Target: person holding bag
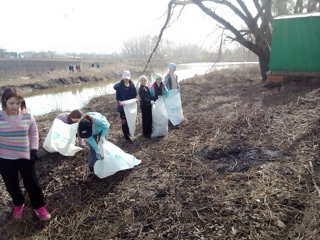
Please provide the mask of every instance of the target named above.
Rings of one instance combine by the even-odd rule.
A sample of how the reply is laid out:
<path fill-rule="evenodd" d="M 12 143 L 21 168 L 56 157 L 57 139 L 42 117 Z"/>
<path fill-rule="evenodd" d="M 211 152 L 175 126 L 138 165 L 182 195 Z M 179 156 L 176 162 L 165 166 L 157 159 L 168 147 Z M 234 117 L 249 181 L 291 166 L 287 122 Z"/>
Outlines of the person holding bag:
<path fill-rule="evenodd" d="M 169 63 L 168 65 L 169 71 L 167 75 L 165 76 L 164 83 L 165 83 L 168 90 L 177 89 L 180 93 L 180 86 L 178 81 L 178 77 L 175 73 L 176 69 L 176 64 L 172 63 Z"/>
<path fill-rule="evenodd" d="M 150 90 L 148 86 L 147 85 L 147 76 L 143 75 L 139 77 L 140 83 L 139 91 L 140 101 L 140 105 L 142 117 L 142 125 L 143 133 L 144 137 L 149 138 L 151 138 L 152 128 L 152 104 L 154 104 L 154 100 L 156 100 L 155 98 L 151 96 Z"/>
<path fill-rule="evenodd" d="M 89 159 L 88 161 L 89 173 L 85 180 L 86 183 L 92 183 L 96 176 L 94 172 L 94 165 L 97 160 L 103 158 L 98 148 L 98 142 L 101 141 L 103 142 L 106 141 L 106 138 L 110 125 L 105 116 L 100 113 L 96 112 L 89 112 L 84 114 L 84 116 L 80 119 L 78 127 L 78 134 L 80 138 L 87 139 L 89 146 Z"/>
<path fill-rule="evenodd" d="M 28 193 L 32 207 L 37 215 L 43 220 L 47 220 L 52 217 L 45 207 L 44 197 L 36 171 L 35 166 L 35 162 L 38 158 L 39 137 L 38 130 L 35 119 L 27 110 L 25 101 L 20 91 L 15 88 L 6 88 L 2 95 L 2 110 L 0 110 L 0 172 L 7 190 L 10 195 L 15 206 L 13 213 L 13 217 L 17 219 L 21 218 L 25 207 L 24 203 L 25 199 L 19 185 L 19 172 L 22 178 L 24 186 Z"/>
<path fill-rule="evenodd" d="M 60 114 L 56 116 L 56 118 L 67 124 L 69 124 L 78 123 L 80 120 L 83 114 L 81 110 L 77 109 L 74 110 L 70 112 L 68 112 L 60 113 Z M 78 140 L 79 144 L 81 147 L 85 146 L 85 142 L 78 136 Z"/>
<path fill-rule="evenodd" d="M 161 97 L 165 97 L 168 96 L 168 90 L 166 86 L 167 85 L 162 82 L 163 79 L 161 75 L 157 73 L 155 75 L 155 81 L 152 85 L 150 89 L 150 93 L 151 95 L 155 100 Z"/>
<path fill-rule="evenodd" d="M 134 84 L 131 80 L 131 75 L 130 71 L 126 70 L 122 72 L 122 80 L 114 85 L 114 87 L 113 87 L 116 91 L 117 110 L 120 114 L 120 117 L 122 126 L 122 130 L 127 143 L 132 143 L 132 141 L 130 137 L 130 134 L 126 116 L 124 110 L 122 102 L 128 100 L 133 99 L 137 97 L 137 92 L 136 88 Z M 136 101 L 138 102 L 138 98 Z"/>

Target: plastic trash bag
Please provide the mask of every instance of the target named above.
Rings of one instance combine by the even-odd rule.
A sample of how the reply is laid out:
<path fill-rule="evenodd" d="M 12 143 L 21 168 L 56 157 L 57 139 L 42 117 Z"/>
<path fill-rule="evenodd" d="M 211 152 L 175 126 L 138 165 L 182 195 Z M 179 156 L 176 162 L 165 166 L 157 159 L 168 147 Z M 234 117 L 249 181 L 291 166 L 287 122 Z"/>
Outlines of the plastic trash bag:
<path fill-rule="evenodd" d="M 169 90 L 169 92 L 168 96 L 166 100 L 166 108 L 168 113 L 168 117 L 171 123 L 175 126 L 181 123 L 184 119 L 182 107 L 181 100 L 180 92 L 176 89 L 172 89 L 174 90 Z"/>
<path fill-rule="evenodd" d="M 78 123 L 75 123 L 70 125 L 63 122 L 59 119 L 55 118 L 57 119 L 54 119 L 53 123 L 49 131 L 43 144 L 43 148 L 50 153 L 57 152 L 65 156 L 74 156 L 76 152 L 77 152 L 83 149 L 75 145 L 76 137 L 78 125 Z"/>
<path fill-rule="evenodd" d="M 137 116 L 137 103 L 135 97 L 134 99 L 126 100 L 127 101 L 122 101 L 123 106 L 127 121 L 129 129 L 130 134 L 133 138 L 135 133 L 135 128 Z"/>
<path fill-rule="evenodd" d="M 152 126 L 152 132 L 151 136 L 152 138 L 156 137 L 163 136 L 167 135 L 168 131 L 168 116 L 165 104 L 163 98 L 158 98 L 155 103 L 155 104 L 152 105 L 152 117 L 153 121 Z"/>
<path fill-rule="evenodd" d="M 132 168 L 137 165 L 141 164 L 141 160 L 139 160 L 132 155 L 126 153 L 121 149 L 112 143 L 108 141 L 106 141 L 103 143 L 100 141 L 98 145 L 99 149 L 99 151 L 103 157 L 103 159 L 101 160 L 97 160 L 94 166 L 94 171 L 96 175 L 100 178 L 104 178 L 110 176 L 119 171 Z"/>

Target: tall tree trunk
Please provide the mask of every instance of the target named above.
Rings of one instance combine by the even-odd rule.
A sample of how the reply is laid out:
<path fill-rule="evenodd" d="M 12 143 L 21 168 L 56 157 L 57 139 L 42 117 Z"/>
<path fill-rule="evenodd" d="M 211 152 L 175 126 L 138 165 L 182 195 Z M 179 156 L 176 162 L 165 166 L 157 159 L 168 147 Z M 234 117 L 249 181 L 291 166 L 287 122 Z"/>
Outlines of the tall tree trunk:
<path fill-rule="evenodd" d="M 303 5 L 302 0 L 297 0 L 294 10 L 294 13 L 301 13 L 303 9 Z"/>
<path fill-rule="evenodd" d="M 260 58 L 259 56 L 259 63 L 262 79 L 262 81 L 266 81 L 267 79 L 267 72 L 269 69 L 269 60 L 264 59 L 266 58 Z"/>

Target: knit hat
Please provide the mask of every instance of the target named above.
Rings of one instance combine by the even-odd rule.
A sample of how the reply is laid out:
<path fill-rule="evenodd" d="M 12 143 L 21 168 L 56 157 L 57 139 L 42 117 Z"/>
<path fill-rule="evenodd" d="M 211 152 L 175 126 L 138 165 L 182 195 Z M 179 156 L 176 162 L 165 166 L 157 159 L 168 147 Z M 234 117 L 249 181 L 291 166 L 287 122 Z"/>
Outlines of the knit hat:
<path fill-rule="evenodd" d="M 168 66 L 169 70 L 170 70 L 174 67 L 176 67 L 176 64 L 174 63 L 169 63 Z"/>
<path fill-rule="evenodd" d="M 122 75 L 122 79 L 126 79 L 125 78 L 130 80 L 131 79 L 131 75 L 130 71 L 126 70 L 124 71 L 123 71 Z"/>
<path fill-rule="evenodd" d="M 92 136 L 92 125 L 91 121 L 90 121 L 86 119 L 82 119 L 79 123 L 78 128 L 79 137 L 82 138 L 88 138 Z"/>
<path fill-rule="evenodd" d="M 160 78 L 164 78 L 158 73 L 156 73 L 155 76 L 155 80 L 156 80 Z"/>
<path fill-rule="evenodd" d="M 148 76 L 142 75 L 139 77 L 139 81 L 141 81 L 143 79 L 148 80 L 147 77 Z"/>

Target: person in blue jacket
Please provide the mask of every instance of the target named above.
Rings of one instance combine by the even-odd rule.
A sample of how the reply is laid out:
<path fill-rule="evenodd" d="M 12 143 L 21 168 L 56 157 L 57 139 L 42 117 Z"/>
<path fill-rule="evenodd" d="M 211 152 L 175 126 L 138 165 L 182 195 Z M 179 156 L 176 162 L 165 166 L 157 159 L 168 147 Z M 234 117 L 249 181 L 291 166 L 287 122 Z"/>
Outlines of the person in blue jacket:
<path fill-rule="evenodd" d="M 105 116 L 100 113 L 96 112 L 86 112 L 82 117 L 79 122 L 78 129 L 78 133 L 79 137 L 83 139 L 87 139 L 89 146 L 89 157 L 88 166 L 90 172 L 84 182 L 91 183 L 96 176 L 94 173 L 94 165 L 97 160 L 103 158 L 98 148 L 98 142 L 101 141 L 103 142 L 106 141 L 106 138 L 110 125 Z"/>
<path fill-rule="evenodd" d="M 137 97 L 137 91 L 135 86 L 131 80 L 131 75 L 130 71 L 125 70 L 122 74 L 122 80 L 119 82 L 115 84 L 113 88 L 116 90 L 117 110 L 120 114 L 120 117 L 122 126 L 122 130 L 125 138 L 128 143 L 131 143 L 132 141 L 130 137 L 129 128 L 127 122 L 126 116 L 123 108 L 122 101 L 124 101 L 132 99 Z M 138 103 L 138 98 L 137 101 Z"/>

